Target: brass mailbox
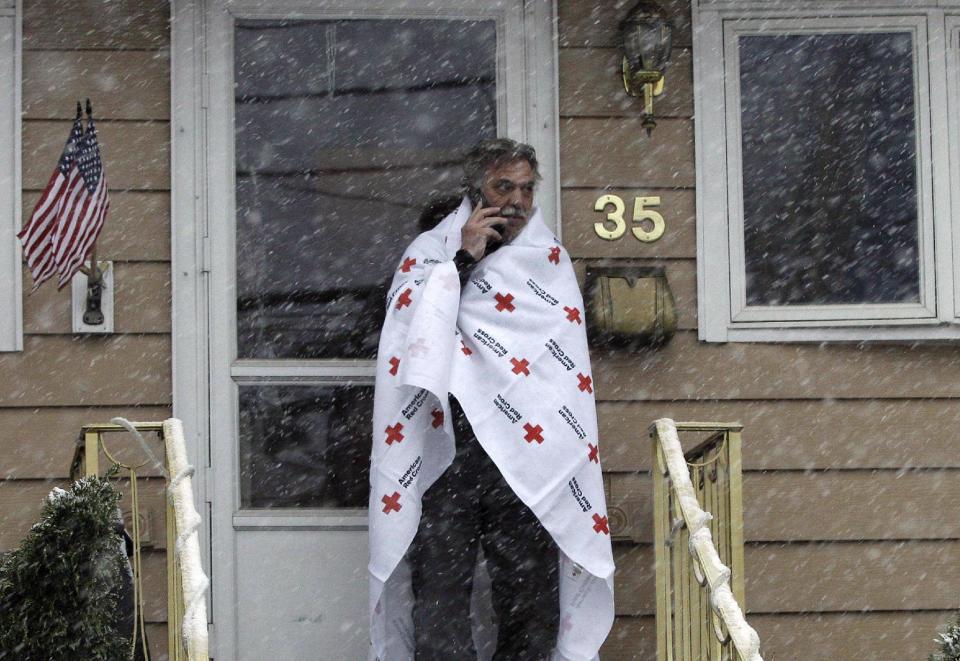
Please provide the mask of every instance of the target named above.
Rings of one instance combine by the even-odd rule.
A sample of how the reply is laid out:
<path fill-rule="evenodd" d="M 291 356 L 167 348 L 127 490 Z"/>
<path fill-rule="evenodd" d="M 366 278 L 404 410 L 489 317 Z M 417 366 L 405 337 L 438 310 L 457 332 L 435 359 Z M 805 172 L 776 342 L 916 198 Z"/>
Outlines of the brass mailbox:
<path fill-rule="evenodd" d="M 595 347 L 599 344 L 618 345 L 656 345 L 668 341 L 676 331 L 677 323 L 675 304 L 663 267 L 621 267 L 588 267 L 586 273 L 587 306 L 589 310 L 591 342 Z"/>

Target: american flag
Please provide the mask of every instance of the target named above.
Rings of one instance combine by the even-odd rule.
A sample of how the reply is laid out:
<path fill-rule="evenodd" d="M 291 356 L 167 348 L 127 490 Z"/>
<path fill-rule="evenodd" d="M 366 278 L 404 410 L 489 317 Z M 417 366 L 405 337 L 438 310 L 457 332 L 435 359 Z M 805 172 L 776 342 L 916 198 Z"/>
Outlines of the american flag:
<path fill-rule="evenodd" d="M 66 285 L 80 268 L 97 239 L 109 206 L 106 179 L 101 160 L 96 130 L 92 118 L 88 119 L 86 132 L 78 115 L 74 123 L 60 159 L 27 224 L 18 234 L 34 282 L 33 291 L 56 273 L 58 277 L 58 290 Z"/>

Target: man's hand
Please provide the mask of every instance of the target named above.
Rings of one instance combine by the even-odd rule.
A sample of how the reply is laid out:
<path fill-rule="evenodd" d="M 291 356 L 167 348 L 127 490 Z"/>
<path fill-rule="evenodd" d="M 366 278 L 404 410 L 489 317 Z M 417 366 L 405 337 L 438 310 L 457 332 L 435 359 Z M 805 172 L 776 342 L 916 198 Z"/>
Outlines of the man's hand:
<path fill-rule="evenodd" d="M 485 256 L 487 245 L 492 242 L 497 243 L 503 240 L 502 235 L 490 226 L 497 224 L 506 225 L 506 219 L 497 215 L 500 211 L 499 207 L 478 207 L 473 212 L 461 230 L 462 248 L 466 250 L 478 261 Z"/>

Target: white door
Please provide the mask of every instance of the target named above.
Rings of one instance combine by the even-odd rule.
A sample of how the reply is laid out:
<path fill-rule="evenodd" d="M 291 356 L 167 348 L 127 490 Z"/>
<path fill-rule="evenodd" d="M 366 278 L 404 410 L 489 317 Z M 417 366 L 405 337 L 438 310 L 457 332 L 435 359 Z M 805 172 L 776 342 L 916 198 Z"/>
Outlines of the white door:
<path fill-rule="evenodd" d="M 555 220 L 556 163 L 553 19 L 549 0 L 438 0 L 241 2 L 213 0 L 201 11 L 197 42 L 203 45 L 209 97 L 198 101 L 204 109 L 206 206 L 200 211 L 209 239 L 209 398 L 212 604 L 214 655 L 217 660 L 312 659 L 364 659 L 368 648 L 366 511 L 374 362 L 386 289 L 403 249 L 420 230 L 421 214 L 428 201 L 456 192 L 459 177 L 458 158 L 477 139 L 505 134 L 535 144 L 543 157 L 545 211 Z"/>

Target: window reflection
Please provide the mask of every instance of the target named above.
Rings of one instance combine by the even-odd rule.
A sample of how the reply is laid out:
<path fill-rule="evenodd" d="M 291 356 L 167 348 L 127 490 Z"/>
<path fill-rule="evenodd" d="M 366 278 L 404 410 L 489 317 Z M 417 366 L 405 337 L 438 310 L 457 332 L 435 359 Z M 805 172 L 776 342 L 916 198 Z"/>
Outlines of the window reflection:
<path fill-rule="evenodd" d="M 368 386 L 317 387 L 311 386 L 241 386 L 239 390 L 240 412 L 240 463 L 241 503 L 243 508 L 274 508 L 297 507 L 326 508 L 366 508 L 369 489 L 369 453 L 373 404 L 373 388 Z"/>
<path fill-rule="evenodd" d="M 243 358 L 371 358 L 375 356 L 387 285 L 403 248 L 417 235 L 420 212 L 431 198 L 454 191 L 459 183 L 459 156 L 478 139 L 496 136 L 496 35 L 493 21 L 429 20 L 255 21 L 237 23 L 235 49 L 238 357 Z"/>
<path fill-rule="evenodd" d="M 916 138 L 912 36 L 906 33 L 745 36 L 739 39 L 744 229 L 747 304 L 754 305 L 854 304 L 859 303 L 914 303 L 920 301 Z"/>

